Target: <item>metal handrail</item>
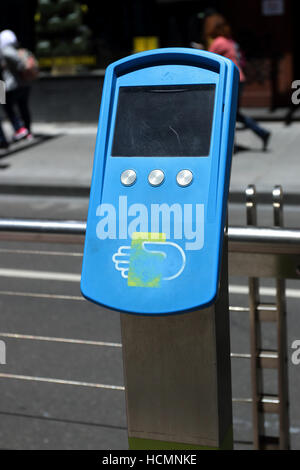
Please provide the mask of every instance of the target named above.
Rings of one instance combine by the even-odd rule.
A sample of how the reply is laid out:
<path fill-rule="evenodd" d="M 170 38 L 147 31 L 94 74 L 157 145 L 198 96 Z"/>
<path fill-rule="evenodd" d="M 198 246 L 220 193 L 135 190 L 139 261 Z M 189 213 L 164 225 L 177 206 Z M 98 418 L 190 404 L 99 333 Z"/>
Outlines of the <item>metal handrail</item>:
<path fill-rule="evenodd" d="M 296 246 L 300 246 L 300 230 L 295 229 L 277 228 L 271 228 L 251 227 L 231 227 L 228 229 L 229 237 L 229 241 L 233 242 L 256 243 L 268 244 L 273 243 L 287 244 L 292 244 Z"/>
<path fill-rule="evenodd" d="M 249 246 L 252 252 L 285 253 L 291 253 L 300 254 L 300 230 L 296 229 L 249 227 L 234 226 L 228 228 L 229 251 L 238 252 L 249 251 Z M 30 234 L 34 235 L 38 234 L 43 241 L 52 241 L 51 237 L 46 237 L 51 235 L 68 236 L 84 236 L 86 229 L 86 223 L 82 221 L 23 219 L 0 219 L 0 231 L 2 240 L 5 233 L 26 234 L 26 241 L 30 240 Z"/>
<path fill-rule="evenodd" d="M 51 220 L 29 219 L 0 219 L 0 232 L 24 232 L 66 235 L 68 234 L 73 235 L 84 235 L 86 228 L 86 223 L 82 221 L 62 220 Z"/>

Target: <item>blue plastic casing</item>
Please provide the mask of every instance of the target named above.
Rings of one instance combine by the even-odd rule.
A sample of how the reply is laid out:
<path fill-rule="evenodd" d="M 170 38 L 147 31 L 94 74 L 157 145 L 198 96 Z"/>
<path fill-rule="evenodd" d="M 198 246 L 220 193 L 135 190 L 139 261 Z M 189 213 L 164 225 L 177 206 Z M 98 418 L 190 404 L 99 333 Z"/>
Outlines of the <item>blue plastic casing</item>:
<path fill-rule="evenodd" d="M 229 60 L 218 55 L 198 50 L 179 48 L 169 48 L 149 51 L 130 56 L 112 64 L 107 68 L 103 90 L 91 188 L 82 271 L 81 288 L 83 295 L 88 299 L 109 308 L 128 313 L 148 315 L 171 314 L 205 307 L 213 303 L 217 298 L 229 184 L 236 115 L 239 75 L 237 67 Z M 125 157 L 111 156 L 120 87 L 164 85 L 194 85 L 215 83 L 215 94 L 210 149 L 209 155 L 204 157 Z M 183 169 L 191 170 L 194 182 L 186 187 L 178 186 L 175 176 Z M 148 174 L 155 169 L 163 170 L 165 181 L 158 187 L 151 186 L 148 181 Z M 121 183 L 120 175 L 126 169 L 133 169 L 138 177 L 134 185 L 127 187 Z M 152 207 L 161 209 L 158 229 L 152 231 L 151 220 Z M 185 237 L 185 224 L 192 224 L 195 232 L 195 240 L 191 238 L 191 229 Z M 148 212 L 148 226 L 140 220 Z M 166 228 L 169 210 L 171 229 Z M 163 222 L 163 209 L 167 218 Z"/>

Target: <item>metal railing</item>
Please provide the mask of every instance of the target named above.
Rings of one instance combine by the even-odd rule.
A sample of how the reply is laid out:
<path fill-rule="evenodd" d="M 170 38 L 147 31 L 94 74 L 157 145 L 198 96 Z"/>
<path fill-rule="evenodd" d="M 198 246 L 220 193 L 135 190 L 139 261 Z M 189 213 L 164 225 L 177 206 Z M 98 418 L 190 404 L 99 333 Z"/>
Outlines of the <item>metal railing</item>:
<path fill-rule="evenodd" d="M 248 227 L 228 227 L 229 261 L 229 272 L 231 276 L 246 276 L 249 280 L 249 307 L 231 306 L 230 312 L 248 313 L 250 317 L 251 350 L 249 354 L 232 352 L 232 359 L 251 360 L 252 397 L 234 398 L 235 403 L 252 404 L 254 448 L 279 448 L 284 449 L 289 447 L 289 429 L 288 410 L 286 325 L 285 290 L 284 279 L 300 279 L 300 230 L 282 228 L 282 193 L 280 188 L 276 187 L 273 192 L 274 228 L 256 228 L 256 209 L 255 188 L 252 186 L 247 189 L 247 217 Z M 86 223 L 79 221 L 60 221 L 0 219 L 0 240 L 11 241 L 78 244 L 83 245 Z M 0 378 L 26 380 L 124 391 L 124 386 L 32 376 L 0 373 Z M 19 334 L 0 332 L 0 338 L 12 338 L 16 339 L 91 345 L 118 348 L 123 346 L 119 343 Z M 277 350 L 263 350 L 261 344 L 261 323 L 273 321 L 277 326 Z M 276 302 L 272 304 L 261 303 L 259 299 L 259 278 L 271 277 L 276 280 Z M 84 301 L 81 296 L 0 290 L 1 296 L 19 296 L 23 297 Z M 264 395 L 262 385 L 262 372 L 264 368 L 278 369 L 278 393 L 274 395 Z M 1 253 L 30 254 L 40 256 L 82 256 L 79 252 L 16 249 L 2 248 Z M 267 413 L 277 413 L 280 421 L 280 432 L 277 438 L 265 436 L 264 420 Z M 80 281 L 79 273 L 74 279 Z"/>
<path fill-rule="evenodd" d="M 252 414 L 254 449 L 288 449 L 290 445 L 289 438 L 289 404 L 288 381 L 287 350 L 286 299 L 285 278 L 299 279 L 300 253 L 299 233 L 295 230 L 288 230 L 282 229 L 283 221 L 283 195 L 281 186 L 275 186 L 272 194 L 274 227 L 270 229 L 257 229 L 257 216 L 256 191 L 255 186 L 250 185 L 246 191 L 246 211 L 248 227 L 244 229 L 245 235 L 246 252 L 242 256 L 236 252 L 231 259 L 230 268 L 235 274 L 248 276 L 249 296 L 250 336 L 250 349 L 252 397 L 247 400 L 252 402 Z M 261 277 L 271 277 L 275 279 L 275 301 L 271 304 L 262 303 L 260 293 L 260 281 Z M 263 335 L 262 326 L 271 322 L 275 323 L 277 334 L 277 347 L 270 351 L 263 347 Z M 269 369 L 277 370 L 277 390 L 275 394 L 265 394 L 263 372 Z M 268 435 L 265 424 L 268 413 L 278 414 L 279 420 L 279 431 L 276 437 Z M 260 231 L 263 243 L 256 243 L 257 230 Z M 246 271 L 240 268 L 246 265 Z"/>
<path fill-rule="evenodd" d="M 252 227 L 235 226 L 228 228 L 229 251 L 233 252 L 248 253 L 291 254 L 300 254 L 300 229 Z M 86 228 L 86 223 L 81 221 L 40 220 L 16 219 L 6 219 L 2 218 L 0 221 L 0 239 L 10 241 L 15 240 L 36 241 L 38 240 L 49 244 L 57 239 L 52 237 L 61 237 L 61 241 L 69 244 L 76 240 L 76 244 L 82 244 Z M 295 278 L 300 279 L 300 270 Z"/>

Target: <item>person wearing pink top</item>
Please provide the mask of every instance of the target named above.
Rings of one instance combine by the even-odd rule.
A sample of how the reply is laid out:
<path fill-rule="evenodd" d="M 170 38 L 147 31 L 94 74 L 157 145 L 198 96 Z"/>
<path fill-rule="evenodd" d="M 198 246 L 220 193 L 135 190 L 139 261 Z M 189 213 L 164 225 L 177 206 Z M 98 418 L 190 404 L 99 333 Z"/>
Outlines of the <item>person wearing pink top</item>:
<path fill-rule="evenodd" d="M 233 61 L 238 67 L 240 74 L 240 85 L 239 104 L 237 114 L 237 122 L 241 122 L 245 127 L 250 129 L 262 140 L 263 146 L 263 151 L 267 150 L 268 143 L 271 135 L 270 131 L 263 128 L 253 119 L 241 113 L 240 109 L 241 97 L 246 79 L 243 70 L 243 62 L 244 60 L 238 44 L 233 39 L 230 25 L 222 15 L 216 13 L 207 17 L 205 26 L 204 27 L 204 38 L 206 43 L 206 47 L 209 51 L 223 56 Z"/>
<path fill-rule="evenodd" d="M 245 83 L 245 76 L 243 71 L 240 65 L 240 59 L 241 55 L 239 47 L 237 43 L 233 39 L 222 36 L 217 36 L 212 42 L 210 46 L 209 51 L 223 56 L 230 59 L 236 64 L 239 69 L 240 75 L 240 83 Z"/>

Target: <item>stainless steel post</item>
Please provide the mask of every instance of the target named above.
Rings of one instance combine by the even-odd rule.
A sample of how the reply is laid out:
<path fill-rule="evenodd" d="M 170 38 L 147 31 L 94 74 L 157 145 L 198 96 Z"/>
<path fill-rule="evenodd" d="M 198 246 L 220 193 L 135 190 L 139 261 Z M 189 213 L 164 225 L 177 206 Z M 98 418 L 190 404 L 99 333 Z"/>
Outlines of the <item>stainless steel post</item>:
<path fill-rule="evenodd" d="M 158 317 L 146 317 L 130 315 L 121 315 L 122 341 L 127 409 L 129 444 L 130 449 L 210 449 L 233 448 L 232 427 L 232 405 L 230 353 L 228 289 L 228 254 L 226 241 L 224 245 L 222 269 L 219 297 L 215 305 L 205 309 L 186 314 Z"/>
<path fill-rule="evenodd" d="M 277 277 L 276 280 L 276 295 L 277 317 L 277 337 L 278 359 L 278 386 L 279 408 L 279 450 L 288 450 L 290 446 L 289 425 L 289 398 L 288 375 L 288 362 L 287 353 L 288 349 L 287 342 L 287 326 L 286 303 L 286 296 L 285 292 L 286 288 L 286 283 L 285 279 Z M 274 226 L 277 227 L 283 227 L 284 223 L 283 218 L 283 191 L 281 186 L 275 186 L 273 190 L 273 204 Z"/>

